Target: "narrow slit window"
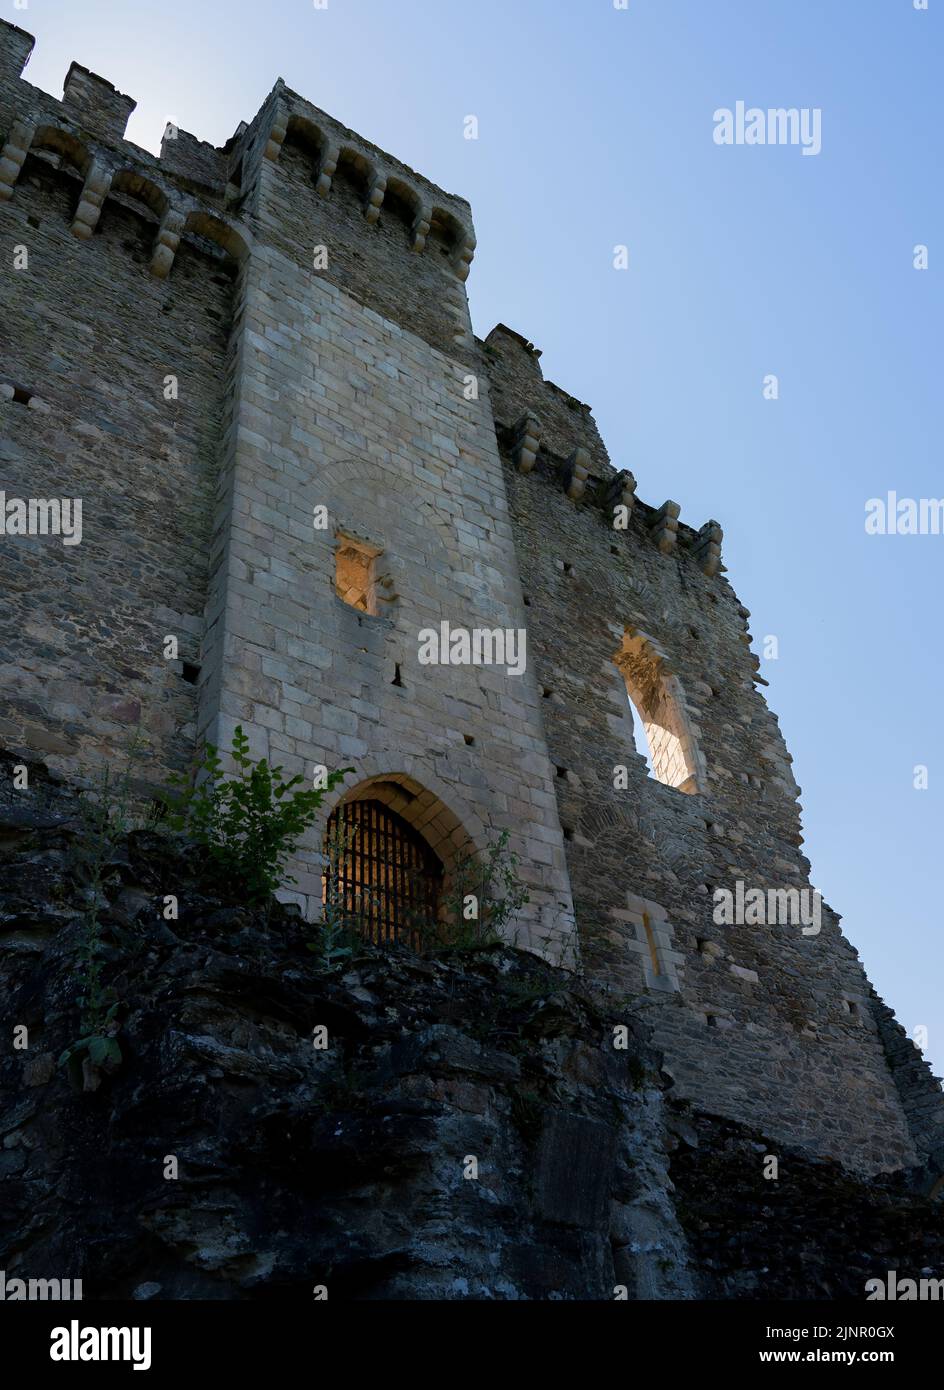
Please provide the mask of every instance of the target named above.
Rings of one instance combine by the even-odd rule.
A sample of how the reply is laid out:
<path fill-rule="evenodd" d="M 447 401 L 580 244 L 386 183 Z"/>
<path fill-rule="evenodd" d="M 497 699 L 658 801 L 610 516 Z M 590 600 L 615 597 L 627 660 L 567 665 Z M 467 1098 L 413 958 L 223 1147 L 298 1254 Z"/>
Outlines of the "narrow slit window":
<path fill-rule="evenodd" d="M 653 972 L 656 977 L 662 976 L 663 972 L 661 964 L 656 940 L 648 913 L 643 913 L 643 924 Z"/>

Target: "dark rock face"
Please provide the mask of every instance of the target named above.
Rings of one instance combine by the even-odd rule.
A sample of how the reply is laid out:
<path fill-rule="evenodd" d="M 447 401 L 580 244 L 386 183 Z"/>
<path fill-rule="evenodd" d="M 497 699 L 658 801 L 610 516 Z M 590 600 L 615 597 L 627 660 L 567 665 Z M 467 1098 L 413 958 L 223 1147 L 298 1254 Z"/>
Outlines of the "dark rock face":
<path fill-rule="evenodd" d="M 365 946 L 331 972 L 307 949 L 317 930 L 279 905 L 267 916 L 213 887 L 197 853 L 171 838 L 139 829 L 120 839 L 106 866 L 101 928 L 104 979 L 116 990 L 119 1061 L 70 1073 L 57 1059 L 79 1035 L 79 963 L 88 893 L 80 850 L 84 832 L 77 796 L 40 767 L 30 766 L 28 790 L 13 790 L 12 760 L 0 758 L 0 993 L 6 1041 L 0 1067 L 0 1266 L 9 1276 L 81 1278 L 86 1299 L 310 1299 L 321 1285 L 332 1299 L 564 1299 L 861 1296 L 865 1278 L 892 1268 L 911 1275 L 944 1259 L 944 1217 L 901 1178 L 864 1183 L 835 1165 L 780 1151 L 781 1179 L 763 1181 L 762 1158 L 779 1151 L 737 1125 L 672 1104 L 642 1029 L 576 977 L 526 953 L 507 949 L 426 957 Z M 179 919 L 164 921 L 165 897 L 177 898 Z M 625 1048 L 613 1047 L 615 1025 L 626 1025 Z"/>
<path fill-rule="evenodd" d="M 793 1299 L 866 1299 L 866 1283 L 895 1271 L 899 1280 L 944 1276 L 944 1203 L 928 1201 L 929 1171 L 902 1172 L 861 1181 L 837 1163 L 784 1148 L 726 1119 L 693 1114 L 677 1130 L 671 1169 L 676 1208 L 685 1230 L 702 1297 L 717 1299 L 788 1300 Z M 777 1179 L 764 1178 L 766 1156 L 778 1158 Z"/>
<path fill-rule="evenodd" d="M 85 1075 L 86 1090 L 74 1088 L 58 1056 L 79 1034 L 76 959 L 82 936 L 83 885 L 74 865 L 80 823 L 70 793 L 33 768 L 30 792 L 13 792 L 3 834 L 3 888 L 0 897 L 0 992 L 5 1020 L 28 1028 L 28 1048 L 5 1050 L 0 1267 L 83 1279 L 86 1297 L 235 1298 L 306 1297 L 323 1284 L 332 1298 L 610 1299 L 616 1284 L 654 1279 L 664 1296 L 687 1292 L 684 1253 L 666 1197 L 657 1060 L 634 1027 L 626 1050 L 612 1047 L 612 1026 L 582 983 L 525 952 L 504 950 L 427 959 L 366 946 L 334 972 L 325 972 L 306 946 L 317 930 L 278 906 L 269 917 L 209 890 L 198 859 L 158 834 L 136 830 L 122 841 L 106 870 L 105 973 L 118 995 L 122 1062 Z M 651 1251 L 625 1258 L 642 1215 L 660 1233 L 658 1257 L 666 1267 L 650 1276 Z M 166 894 L 178 897 L 179 920 L 162 920 Z"/>

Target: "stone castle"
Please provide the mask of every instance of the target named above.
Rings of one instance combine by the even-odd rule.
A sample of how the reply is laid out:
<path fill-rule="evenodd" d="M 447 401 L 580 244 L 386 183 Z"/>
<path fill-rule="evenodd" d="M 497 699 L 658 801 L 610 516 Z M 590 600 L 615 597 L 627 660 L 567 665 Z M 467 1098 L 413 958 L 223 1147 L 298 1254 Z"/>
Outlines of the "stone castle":
<path fill-rule="evenodd" d="M 503 325 L 476 339 L 464 287 L 476 245 L 469 207 L 277 83 L 256 117 L 219 149 L 169 128 L 158 159 L 123 138 L 134 101 L 74 63 L 59 102 L 22 79 L 34 39 L 0 23 L 1 490 L 13 517 L 18 499 L 81 499 L 81 543 L 5 525 L 0 673 L 0 744 L 82 781 L 123 755 L 138 725 L 146 739 L 141 781 L 156 790 L 208 740 L 226 749 L 241 724 L 254 754 L 310 778 L 314 767 L 353 767 L 294 866 L 293 895 L 306 916 L 319 915 L 327 818 L 345 807 L 375 808 L 416 843 L 445 884 L 455 864 L 510 831 L 531 896 L 516 925 L 518 944 L 589 973 L 649 1024 L 680 1097 L 865 1172 L 913 1166 L 941 1150 L 941 1089 L 870 983 L 828 907 L 817 932 L 789 922 L 716 925 L 716 890 L 810 891 L 791 756 L 764 698 L 743 608 L 724 575 L 719 524 L 685 525 L 675 502 L 644 503 L 631 473 L 613 467 L 588 407 L 543 377 L 538 349 Z M 419 635 L 449 631 L 527 634 L 527 662 L 421 663 Z M 633 710 L 650 747 L 649 760 L 635 751 Z"/>

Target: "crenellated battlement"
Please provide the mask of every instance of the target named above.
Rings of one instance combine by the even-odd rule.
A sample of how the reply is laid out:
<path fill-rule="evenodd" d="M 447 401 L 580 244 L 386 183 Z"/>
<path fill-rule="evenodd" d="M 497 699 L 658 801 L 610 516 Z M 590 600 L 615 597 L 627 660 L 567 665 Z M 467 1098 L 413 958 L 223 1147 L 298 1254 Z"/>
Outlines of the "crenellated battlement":
<path fill-rule="evenodd" d="M 34 37 L 20 28 L 4 20 L 0 20 L 0 81 L 14 80 L 20 77 L 28 62 L 35 45 Z"/>
<path fill-rule="evenodd" d="M 418 254 L 425 251 L 431 232 L 435 231 L 450 251 L 453 266 L 460 281 L 467 279 L 476 244 L 469 205 L 465 200 L 445 192 L 407 166 L 347 128 L 291 90 L 280 79 L 253 125 L 251 148 L 273 163 L 279 163 L 285 142 L 294 140 L 310 154 L 312 174 L 319 197 L 328 198 L 339 169 L 346 169 L 362 194 L 362 212 L 368 226 L 377 223 L 385 206 L 397 205 L 397 216 L 404 216 L 410 232 L 410 249 Z"/>
<path fill-rule="evenodd" d="M 500 323 L 480 345 L 489 378 L 497 432 L 503 451 L 519 472 L 543 474 L 554 481 L 572 502 L 597 509 L 617 539 L 629 531 L 631 519 L 647 533 L 663 556 L 686 551 L 709 578 L 725 570 L 721 558 L 722 527 L 713 518 L 696 529 L 680 521 L 680 505 L 669 499 L 659 506 L 649 505 L 636 496 L 637 481 L 631 471 L 614 469 L 589 407 L 544 378 L 540 363 L 541 352 L 524 337 Z M 620 524 L 614 527 L 618 507 Z"/>
<path fill-rule="evenodd" d="M 279 215 L 266 207 L 259 188 L 267 167 L 278 166 L 286 142 L 304 150 L 319 198 L 329 201 L 338 171 L 359 191 L 365 227 L 374 227 L 386 211 L 406 222 L 409 250 L 420 256 L 434 240 L 446 253 L 451 271 L 460 285 L 468 276 L 476 244 L 468 202 L 444 191 L 312 105 L 279 80 L 252 122 L 242 124 L 221 150 L 180 128 L 167 127 L 158 158 L 125 139 L 126 125 L 137 103 L 102 77 L 73 62 L 58 101 L 21 77 L 35 43 L 30 35 L 0 19 L 0 202 L 11 200 L 28 155 L 44 157 L 82 181 L 71 231 L 83 241 L 92 237 L 109 194 L 125 194 L 157 221 L 150 270 L 158 279 L 169 276 L 181 237 L 191 234 L 206 238 L 239 263 L 253 245 L 255 221 L 268 226 Z M 467 311 L 463 294 L 446 307 L 455 320 L 452 336 L 457 343 L 468 344 Z"/>
<path fill-rule="evenodd" d="M 96 229 L 106 200 L 111 194 L 130 202 L 141 215 L 155 224 L 150 272 L 160 279 L 168 276 L 182 236 L 196 236 L 215 244 L 223 254 L 239 262 L 252 245 L 252 230 L 228 210 L 222 152 L 213 151 L 182 131 L 166 142 L 160 159 L 124 138 L 127 121 L 137 104 L 104 79 L 75 63 L 69 68 L 61 102 L 27 83 L 19 76 L 33 46 L 31 37 L 0 21 L 0 50 L 7 60 L 0 65 L 0 129 L 4 134 L 0 159 L 0 203 L 13 199 L 27 157 L 39 158 L 78 182 L 71 232 L 78 240 L 89 240 Z"/>
<path fill-rule="evenodd" d="M 62 106 L 77 124 L 95 134 L 107 143 L 124 140 L 128 121 L 136 106 L 134 99 L 122 94 L 109 82 L 73 61 L 65 80 Z"/>

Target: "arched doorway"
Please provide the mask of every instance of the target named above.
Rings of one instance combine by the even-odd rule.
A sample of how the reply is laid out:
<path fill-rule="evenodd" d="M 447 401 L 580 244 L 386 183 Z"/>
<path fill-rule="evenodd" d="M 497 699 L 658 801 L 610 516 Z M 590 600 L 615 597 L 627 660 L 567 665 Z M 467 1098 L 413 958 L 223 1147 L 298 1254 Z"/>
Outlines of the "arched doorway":
<path fill-rule="evenodd" d="M 435 929 L 443 880 L 443 865 L 426 840 L 398 813 L 382 801 L 368 797 L 343 801 L 332 812 L 326 829 L 324 851 L 323 900 L 325 911 L 377 944 L 401 943 L 417 948 Z"/>

